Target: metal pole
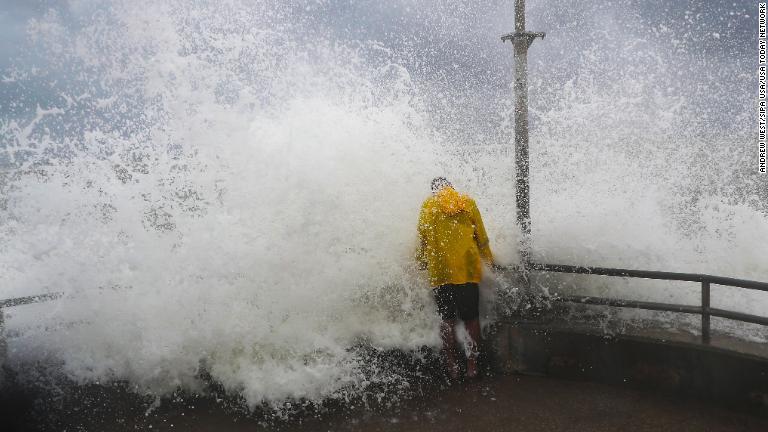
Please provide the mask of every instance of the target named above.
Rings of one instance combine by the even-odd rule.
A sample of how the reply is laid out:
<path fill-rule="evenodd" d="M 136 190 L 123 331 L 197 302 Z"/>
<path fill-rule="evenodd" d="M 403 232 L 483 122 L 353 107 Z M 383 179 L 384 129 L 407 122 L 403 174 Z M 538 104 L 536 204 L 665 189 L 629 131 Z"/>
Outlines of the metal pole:
<path fill-rule="evenodd" d="M 515 31 L 521 33 L 525 31 L 525 0 L 515 0 Z"/>
<path fill-rule="evenodd" d="M 711 340 L 710 329 L 710 281 L 702 281 L 701 286 L 701 295 L 702 299 L 701 303 L 702 309 L 701 322 L 702 344 L 709 345 Z"/>
<path fill-rule="evenodd" d="M 528 116 L 527 101 L 528 97 L 527 78 L 527 55 L 528 43 L 525 38 L 516 38 L 514 42 L 515 62 L 515 75 L 514 90 L 516 98 L 515 107 L 515 152 L 517 169 L 516 178 L 516 189 L 517 221 L 522 230 L 523 236 L 521 252 L 524 268 L 527 272 L 530 255 L 530 234 L 529 185 Z M 516 0 L 515 19 L 515 33 L 525 33 L 525 0 Z"/>
<path fill-rule="evenodd" d="M 529 151 L 528 120 L 527 52 L 535 37 L 545 37 L 544 33 L 526 32 L 525 27 L 525 0 L 515 0 L 515 32 L 502 36 L 502 41 L 510 40 L 514 45 L 515 67 L 515 73 L 514 90 L 516 98 L 515 105 L 515 152 L 517 172 L 516 177 L 516 193 L 517 221 L 521 228 L 523 235 L 521 247 L 521 255 L 524 273 L 528 273 L 530 261 L 530 243 L 531 225 L 529 205 Z"/>

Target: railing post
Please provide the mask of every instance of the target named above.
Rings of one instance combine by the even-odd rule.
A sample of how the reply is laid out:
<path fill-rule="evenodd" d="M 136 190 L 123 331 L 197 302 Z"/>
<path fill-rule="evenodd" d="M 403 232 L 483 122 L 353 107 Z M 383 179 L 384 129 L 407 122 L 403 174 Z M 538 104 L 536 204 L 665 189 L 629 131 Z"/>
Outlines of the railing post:
<path fill-rule="evenodd" d="M 527 56 L 528 50 L 533 41 L 538 37 L 544 38 L 544 32 L 527 32 L 525 26 L 525 0 L 515 0 L 515 32 L 501 36 L 502 42 L 510 40 L 514 46 L 515 74 L 514 86 L 515 102 L 515 113 L 514 118 L 515 132 L 514 136 L 516 169 L 516 200 L 517 222 L 520 227 L 522 234 L 520 245 L 522 269 L 524 277 L 523 281 L 526 291 L 530 292 L 530 270 L 531 229 L 530 206 L 529 159 L 528 103 Z"/>
<path fill-rule="evenodd" d="M 702 311 L 701 320 L 701 324 L 702 344 L 709 345 L 711 340 L 710 335 L 710 284 L 709 280 L 703 280 L 701 284 L 701 299 L 702 297 L 701 305 Z"/>

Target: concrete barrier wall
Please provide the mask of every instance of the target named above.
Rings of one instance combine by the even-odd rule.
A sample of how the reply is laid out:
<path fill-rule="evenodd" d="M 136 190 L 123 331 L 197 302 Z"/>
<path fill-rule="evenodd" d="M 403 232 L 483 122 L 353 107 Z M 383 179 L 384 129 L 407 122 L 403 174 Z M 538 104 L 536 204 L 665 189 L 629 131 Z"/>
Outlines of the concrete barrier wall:
<path fill-rule="evenodd" d="M 0 386 L 2 386 L 4 381 L 4 366 L 7 354 L 7 343 L 5 335 L 5 326 L 4 319 L 3 308 L 0 307 Z"/>
<path fill-rule="evenodd" d="M 631 336 L 606 337 L 560 329 L 548 329 L 532 325 L 502 323 L 493 334 L 496 362 L 501 372 L 541 375 L 564 379 L 587 380 L 646 389 L 650 391 L 707 399 L 722 405 L 768 416 L 768 359 L 700 345 L 671 342 Z"/>

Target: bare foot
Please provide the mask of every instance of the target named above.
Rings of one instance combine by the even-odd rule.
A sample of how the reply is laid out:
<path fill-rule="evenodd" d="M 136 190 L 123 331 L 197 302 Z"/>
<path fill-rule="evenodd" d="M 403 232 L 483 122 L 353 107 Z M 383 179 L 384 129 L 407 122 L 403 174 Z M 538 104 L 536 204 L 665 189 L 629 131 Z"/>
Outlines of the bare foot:
<path fill-rule="evenodd" d="M 470 357 L 467 361 L 467 367 L 466 378 L 469 379 L 474 379 L 478 377 L 478 372 L 477 363 L 476 359 Z"/>
<path fill-rule="evenodd" d="M 454 382 L 459 380 L 459 371 L 458 367 L 455 363 L 451 365 L 449 363 L 447 370 L 449 379 Z"/>

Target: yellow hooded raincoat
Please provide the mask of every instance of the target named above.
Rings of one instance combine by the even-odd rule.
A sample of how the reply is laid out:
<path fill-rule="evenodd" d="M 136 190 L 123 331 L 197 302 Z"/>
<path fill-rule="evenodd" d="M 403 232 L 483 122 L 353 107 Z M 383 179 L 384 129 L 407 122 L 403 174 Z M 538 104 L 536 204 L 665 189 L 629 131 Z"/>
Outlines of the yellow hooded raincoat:
<path fill-rule="evenodd" d="M 460 194 L 451 187 L 445 187 L 432 196 L 426 199 L 422 206 L 418 224 L 419 246 L 416 256 L 417 260 L 428 269 L 430 285 L 434 287 L 446 284 L 461 284 L 471 282 L 480 283 L 482 276 L 482 260 L 490 264 L 493 260 L 488 238 L 478 209 L 474 201 L 466 195 Z"/>

